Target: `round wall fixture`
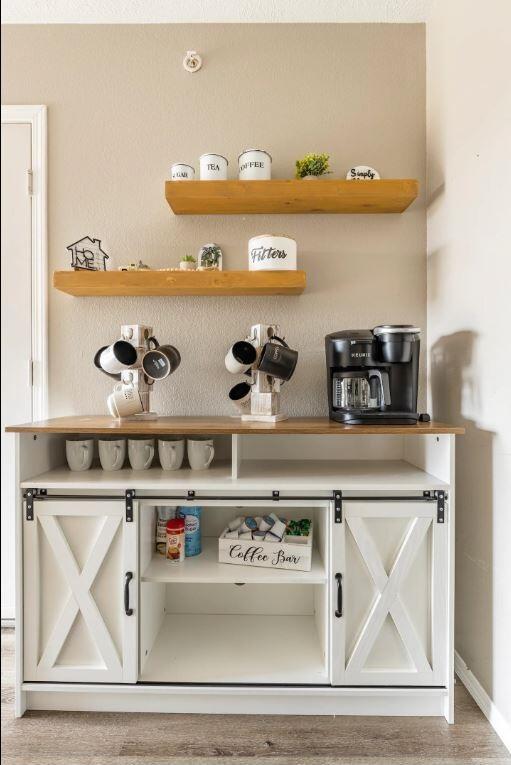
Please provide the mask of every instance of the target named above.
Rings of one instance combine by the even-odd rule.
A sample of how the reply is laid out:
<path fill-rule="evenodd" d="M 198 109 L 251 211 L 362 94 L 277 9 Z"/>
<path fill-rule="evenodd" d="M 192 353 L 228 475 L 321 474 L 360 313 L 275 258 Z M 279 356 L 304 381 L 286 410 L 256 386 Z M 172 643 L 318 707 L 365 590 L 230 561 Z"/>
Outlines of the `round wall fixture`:
<path fill-rule="evenodd" d="M 183 60 L 183 65 L 185 69 L 189 72 L 197 72 L 202 66 L 202 57 L 195 51 L 187 51 Z"/>

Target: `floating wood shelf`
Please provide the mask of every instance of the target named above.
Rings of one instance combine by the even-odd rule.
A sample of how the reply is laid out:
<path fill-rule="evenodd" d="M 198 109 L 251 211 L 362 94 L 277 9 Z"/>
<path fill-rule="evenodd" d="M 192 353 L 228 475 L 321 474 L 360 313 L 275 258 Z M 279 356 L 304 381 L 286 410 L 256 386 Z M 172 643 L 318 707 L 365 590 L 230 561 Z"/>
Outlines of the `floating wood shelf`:
<path fill-rule="evenodd" d="M 312 180 L 223 181 L 167 181 L 165 185 L 165 195 L 169 205 L 175 214 L 181 215 L 236 214 L 266 214 L 337 213 L 353 214 L 370 213 L 402 213 L 418 196 L 418 181 L 414 179 L 391 179 L 368 181 L 355 181 L 318 179 Z"/>
<path fill-rule="evenodd" d="M 74 296 L 88 296 L 103 297 L 120 296 L 219 296 L 296 295 L 302 293 L 306 285 L 306 273 L 301 271 L 148 271 L 55 271 L 53 277 L 53 285 L 56 289 Z"/>

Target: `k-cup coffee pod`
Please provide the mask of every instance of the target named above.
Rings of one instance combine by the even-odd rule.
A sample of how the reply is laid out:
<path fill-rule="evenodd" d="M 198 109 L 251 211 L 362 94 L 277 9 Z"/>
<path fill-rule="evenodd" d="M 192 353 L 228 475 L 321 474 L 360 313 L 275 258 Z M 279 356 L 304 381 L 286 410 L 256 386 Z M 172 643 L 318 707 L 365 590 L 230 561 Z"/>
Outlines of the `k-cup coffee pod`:
<path fill-rule="evenodd" d="M 239 535 L 237 530 L 231 530 L 233 531 L 228 531 L 224 534 L 224 538 L 233 539 L 238 539 L 239 537 Z"/>
<path fill-rule="evenodd" d="M 271 513 L 267 516 L 273 520 L 273 523 L 279 522 L 280 520 L 280 518 L 273 512 Z"/>
<path fill-rule="evenodd" d="M 285 533 L 286 529 L 286 525 L 281 521 L 277 520 L 270 531 L 265 533 L 270 534 L 278 539 L 278 541 L 281 541 Z"/>
<path fill-rule="evenodd" d="M 282 541 L 282 537 L 279 538 L 279 537 L 274 534 L 270 531 L 269 531 L 265 533 L 265 536 L 264 541 L 267 542 L 277 543 Z"/>
<path fill-rule="evenodd" d="M 258 527 L 256 521 L 252 516 L 245 518 L 240 527 L 240 532 L 250 532 L 256 531 Z"/>
<path fill-rule="evenodd" d="M 246 531 L 248 532 L 240 532 L 238 536 L 239 539 L 242 540 L 252 540 L 252 532 L 250 531 Z"/>
<path fill-rule="evenodd" d="M 266 517 L 261 518 L 259 525 L 259 529 L 266 532 L 270 530 L 274 524 L 275 523 L 274 519 L 269 516 L 264 516 Z"/>
<path fill-rule="evenodd" d="M 259 541 L 263 541 L 266 535 L 266 531 L 264 531 L 257 530 L 252 532 L 252 539 L 255 540 Z"/>
<path fill-rule="evenodd" d="M 229 522 L 228 527 L 230 531 L 235 531 L 239 530 L 239 529 L 242 524 L 244 520 L 244 517 L 240 516 L 235 518 Z"/>

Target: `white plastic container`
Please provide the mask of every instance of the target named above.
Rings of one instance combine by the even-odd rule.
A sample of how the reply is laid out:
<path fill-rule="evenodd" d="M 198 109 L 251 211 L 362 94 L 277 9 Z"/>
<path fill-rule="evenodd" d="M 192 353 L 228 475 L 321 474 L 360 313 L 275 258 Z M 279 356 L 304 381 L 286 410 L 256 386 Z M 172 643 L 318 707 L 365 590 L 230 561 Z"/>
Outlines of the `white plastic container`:
<path fill-rule="evenodd" d="M 176 163 L 171 165 L 171 180 L 174 181 L 190 180 L 194 180 L 195 176 L 195 171 L 193 167 L 189 165 L 181 163 Z"/>
<path fill-rule="evenodd" d="M 267 180 L 271 179 L 271 167 L 272 159 L 268 152 L 260 149 L 249 149 L 242 152 L 238 158 L 239 180 Z"/>
<path fill-rule="evenodd" d="M 260 235 L 250 239 L 248 245 L 249 270 L 259 271 L 280 270 L 297 270 L 297 246 L 295 240 L 285 236 L 269 235 Z"/>
<path fill-rule="evenodd" d="M 201 156 L 199 160 L 200 164 L 200 180 L 227 180 L 227 174 L 228 160 L 221 155 L 209 153 Z"/>

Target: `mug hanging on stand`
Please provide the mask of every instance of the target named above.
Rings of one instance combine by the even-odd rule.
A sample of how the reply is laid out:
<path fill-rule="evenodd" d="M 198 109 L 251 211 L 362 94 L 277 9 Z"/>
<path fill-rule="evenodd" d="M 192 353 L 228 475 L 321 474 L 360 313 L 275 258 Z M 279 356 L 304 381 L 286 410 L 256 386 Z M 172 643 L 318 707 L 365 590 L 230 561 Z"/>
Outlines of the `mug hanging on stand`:
<path fill-rule="evenodd" d="M 122 383 L 118 383 L 114 388 L 113 392 L 108 396 L 107 403 L 108 408 L 111 415 L 116 418 L 121 418 L 130 416 L 144 412 L 143 404 L 139 390 L 132 385 L 126 385 Z"/>
<path fill-rule="evenodd" d="M 271 339 L 271 341 L 264 344 L 259 360 L 258 367 L 258 371 L 266 374 L 283 381 L 288 381 L 292 376 L 296 367 L 298 356 L 298 352 L 290 348 L 284 340 L 274 335 Z"/>
<path fill-rule="evenodd" d="M 230 400 L 238 411 L 238 412 L 242 414 L 248 411 L 251 394 L 252 385 L 244 381 L 237 384 L 231 388 L 228 395 Z"/>
<path fill-rule="evenodd" d="M 165 379 L 179 367 L 181 359 L 179 351 L 173 345 L 160 345 L 154 336 L 148 339 L 149 349 L 144 354 L 141 362 L 143 370 L 146 375 L 150 380 L 155 381 Z"/>
<path fill-rule="evenodd" d="M 137 351 L 132 344 L 124 340 L 118 340 L 111 345 L 104 348 L 99 355 L 96 354 L 99 366 L 104 372 L 110 375 L 114 374 L 118 374 L 132 367 L 137 361 Z"/>
<path fill-rule="evenodd" d="M 238 374 L 246 372 L 250 368 L 257 358 L 257 351 L 253 344 L 245 340 L 235 342 L 228 351 L 225 357 L 225 365 L 228 371 L 233 374 Z"/>

